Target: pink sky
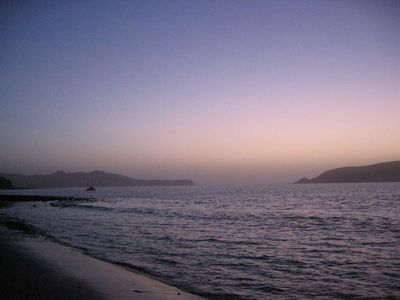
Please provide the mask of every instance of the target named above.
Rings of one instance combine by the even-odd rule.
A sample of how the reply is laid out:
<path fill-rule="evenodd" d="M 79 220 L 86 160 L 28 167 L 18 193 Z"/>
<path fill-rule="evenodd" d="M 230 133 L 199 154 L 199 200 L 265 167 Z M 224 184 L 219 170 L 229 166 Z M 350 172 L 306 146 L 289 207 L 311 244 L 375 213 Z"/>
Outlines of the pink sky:
<path fill-rule="evenodd" d="M 400 3 L 387 1 L 367 2 L 254 1 L 202 2 L 160 2 L 117 3 L 111 7 L 103 3 L 89 2 L 40 6 L 27 4 L 22 10 L 11 4 L 3 6 L 2 17 L 6 25 L 3 35 L 0 77 L 1 98 L 0 121 L 0 172 L 45 173 L 60 169 L 71 171 L 99 169 L 140 178 L 191 178 L 200 183 L 256 183 L 289 182 L 303 176 L 314 176 L 328 168 L 350 165 L 358 165 L 400 159 Z"/>

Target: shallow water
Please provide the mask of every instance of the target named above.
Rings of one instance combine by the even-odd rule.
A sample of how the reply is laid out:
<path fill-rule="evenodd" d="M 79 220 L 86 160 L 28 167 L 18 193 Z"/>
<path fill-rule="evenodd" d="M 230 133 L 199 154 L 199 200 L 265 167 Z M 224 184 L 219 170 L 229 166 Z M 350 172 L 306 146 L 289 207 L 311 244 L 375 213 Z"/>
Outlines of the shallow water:
<path fill-rule="evenodd" d="M 78 188 L 13 191 L 19 194 L 32 194 L 95 197 L 94 202 L 78 202 L 34 203 L 20 203 L 1 211 L 38 227 L 62 242 L 87 250 L 89 254 L 136 268 L 177 286 L 213 299 L 331 299 L 344 298 L 348 299 L 381 298 L 400 295 L 400 183 L 376 183 L 370 184 L 328 184 L 257 186 L 223 186 L 99 188 L 92 194 Z"/>

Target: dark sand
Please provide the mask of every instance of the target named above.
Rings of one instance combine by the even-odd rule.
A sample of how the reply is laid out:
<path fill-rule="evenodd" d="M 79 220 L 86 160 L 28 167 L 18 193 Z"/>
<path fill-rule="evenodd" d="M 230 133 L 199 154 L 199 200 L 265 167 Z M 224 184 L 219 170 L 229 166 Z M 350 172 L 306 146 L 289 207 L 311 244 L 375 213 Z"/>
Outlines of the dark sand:
<path fill-rule="evenodd" d="M 191 294 L 142 274 L 136 273 L 119 266 L 85 255 L 82 251 L 51 241 L 44 237 L 36 234 L 37 229 L 7 216 L 2 215 L 0 210 L 0 299 L 23 299 L 60 300 L 101 299 L 123 300 L 127 299 L 156 300 L 170 300 L 174 299 L 191 300 L 199 300 L 204 298 Z M 0 200 L 0 206 L 20 201 L 54 201 L 54 198 L 21 197 L 23 198 L 2 196 Z"/>
<path fill-rule="evenodd" d="M 19 245 L 12 241 L 15 237 L 13 233 L 3 230 L 0 234 L 0 265 L 1 269 L 0 274 L 0 299 L 58 299 L 62 300 L 73 299 L 77 300 L 84 299 L 107 299 L 80 280 L 71 277 L 40 261 L 29 253 Z"/>
<path fill-rule="evenodd" d="M 0 227 L 0 299 L 46 299 L 58 300 L 71 299 L 75 300 L 86 299 L 106 299 L 119 300 L 130 299 L 153 300 L 170 300 L 174 299 L 191 300 L 199 300 L 204 298 L 191 294 L 142 274 L 136 273 L 119 266 L 93 258 L 76 249 L 53 242 L 41 236 L 35 236 L 23 234 Z"/>

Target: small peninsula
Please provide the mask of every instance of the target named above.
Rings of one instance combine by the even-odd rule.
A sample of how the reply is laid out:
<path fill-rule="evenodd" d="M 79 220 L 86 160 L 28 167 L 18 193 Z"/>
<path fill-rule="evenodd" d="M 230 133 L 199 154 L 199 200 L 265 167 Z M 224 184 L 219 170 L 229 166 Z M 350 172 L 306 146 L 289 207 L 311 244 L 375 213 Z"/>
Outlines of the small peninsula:
<path fill-rule="evenodd" d="M 14 187 L 35 188 L 49 188 L 72 187 L 84 187 L 88 185 L 92 185 L 98 187 L 110 187 L 133 186 L 191 186 L 195 185 L 193 181 L 187 179 L 165 180 L 157 179 L 153 180 L 137 179 L 118 174 L 108 173 L 103 171 L 81 172 L 68 173 L 63 171 L 58 171 L 51 174 L 41 175 L 28 175 L 14 174 L 0 173 L 0 176 L 12 181 Z"/>
<path fill-rule="evenodd" d="M 350 182 L 348 183 L 363 182 L 400 182 L 400 161 L 393 161 L 389 162 L 386 162 L 363 166 L 353 166 L 337 168 L 326 171 L 322 173 L 318 176 L 314 178 L 310 179 L 304 177 L 297 181 L 296 184 L 315 183 L 343 183 Z"/>

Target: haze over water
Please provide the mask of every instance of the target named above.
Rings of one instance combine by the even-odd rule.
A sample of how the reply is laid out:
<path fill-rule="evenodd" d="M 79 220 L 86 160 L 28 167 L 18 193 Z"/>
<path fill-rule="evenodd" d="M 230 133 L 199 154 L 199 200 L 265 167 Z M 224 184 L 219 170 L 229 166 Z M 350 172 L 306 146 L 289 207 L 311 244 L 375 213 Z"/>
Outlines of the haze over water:
<path fill-rule="evenodd" d="M 189 178 L 201 183 L 250 183 L 291 182 L 303 176 L 312 176 L 331 167 L 372 163 L 399 159 L 400 147 L 400 58 L 400 5 L 398 1 L 101 1 L 35 2 L 2 1 L 0 11 L 2 42 L 0 48 L 0 137 L 1 143 L 0 162 L 1 172 L 46 173 L 62 169 L 66 171 L 86 171 L 98 169 L 140 178 Z"/>

